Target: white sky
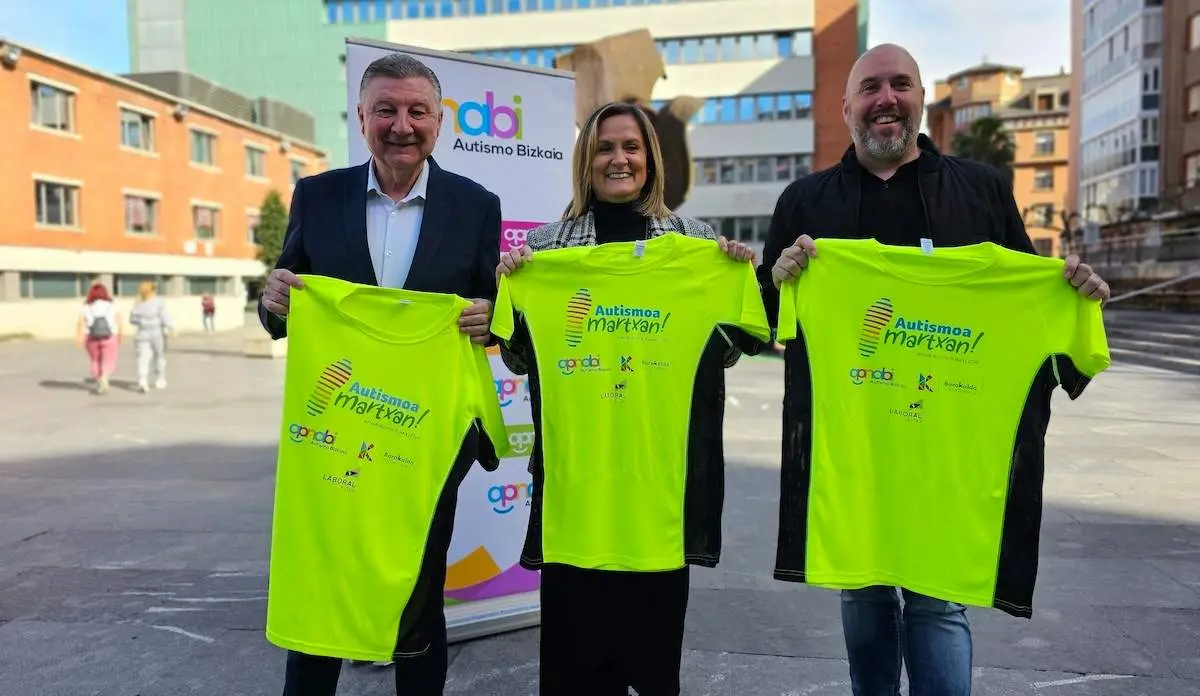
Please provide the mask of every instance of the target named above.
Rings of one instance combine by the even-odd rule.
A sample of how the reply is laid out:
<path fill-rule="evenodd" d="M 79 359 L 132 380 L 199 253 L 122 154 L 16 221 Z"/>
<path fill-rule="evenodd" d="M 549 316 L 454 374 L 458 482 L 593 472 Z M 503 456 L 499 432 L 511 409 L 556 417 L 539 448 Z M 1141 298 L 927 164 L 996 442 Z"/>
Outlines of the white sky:
<path fill-rule="evenodd" d="M 1023 67 L 1026 75 L 1057 74 L 1061 68 L 1070 71 L 1070 0 L 867 0 L 869 4 L 868 29 L 868 47 L 883 43 L 895 43 L 908 49 L 918 62 L 926 90 L 926 103 L 932 102 L 934 81 L 984 61 Z"/>

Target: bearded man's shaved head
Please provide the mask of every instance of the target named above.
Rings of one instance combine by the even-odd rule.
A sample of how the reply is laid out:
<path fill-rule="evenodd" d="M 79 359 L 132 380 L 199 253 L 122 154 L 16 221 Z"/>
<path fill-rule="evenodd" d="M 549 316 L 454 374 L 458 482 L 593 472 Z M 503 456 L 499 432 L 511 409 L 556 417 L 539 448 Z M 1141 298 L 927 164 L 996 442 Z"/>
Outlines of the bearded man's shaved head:
<path fill-rule="evenodd" d="M 857 156 L 863 164 L 873 171 L 889 169 L 916 158 L 918 154 L 916 142 L 924 110 L 924 91 L 916 61 L 906 49 L 894 44 L 881 44 L 865 52 L 855 63 L 848 77 L 843 102 L 843 116 L 854 142 Z"/>

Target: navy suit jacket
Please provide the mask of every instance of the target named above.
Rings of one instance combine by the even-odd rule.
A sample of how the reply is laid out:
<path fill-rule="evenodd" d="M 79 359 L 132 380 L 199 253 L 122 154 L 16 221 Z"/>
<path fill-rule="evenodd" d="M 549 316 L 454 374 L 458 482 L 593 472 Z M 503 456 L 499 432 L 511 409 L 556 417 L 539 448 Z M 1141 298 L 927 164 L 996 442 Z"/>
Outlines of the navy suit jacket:
<path fill-rule="evenodd" d="M 499 198 L 478 183 L 440 168 L 431 156 L 427 161 L 430 168 L 420 234 L 405 289 L 453 294 L 469 299 L 485 299 L 494 302 L 497 291 L 495 273 L 499 260 L 501 209 Z M 320 275 L 363 284 L 378 285 L 368 247 L 366 221 L 368 162 L 354 167 L 332 170 L 299 180 L 291 198 L 289 223 L 283 248 L 275 266 L 297 273 Z M 274 340 L 287 336 L 286 321 L 268 312 L 259 299 L 259 320 Z"/>

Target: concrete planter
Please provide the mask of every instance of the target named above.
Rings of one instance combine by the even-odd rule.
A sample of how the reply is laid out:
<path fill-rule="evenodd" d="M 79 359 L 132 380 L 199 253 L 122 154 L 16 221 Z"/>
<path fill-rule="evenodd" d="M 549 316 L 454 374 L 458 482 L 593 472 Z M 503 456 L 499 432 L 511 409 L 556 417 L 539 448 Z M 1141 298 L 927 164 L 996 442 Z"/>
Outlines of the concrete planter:
<path fill-rule="evenodd" d="M 287 354 L 287 338 L 272 340 L 267 334 L 262 336 L 248 337 L 243 341 L 244 356 L 273 359 L 285 358 Z"/>

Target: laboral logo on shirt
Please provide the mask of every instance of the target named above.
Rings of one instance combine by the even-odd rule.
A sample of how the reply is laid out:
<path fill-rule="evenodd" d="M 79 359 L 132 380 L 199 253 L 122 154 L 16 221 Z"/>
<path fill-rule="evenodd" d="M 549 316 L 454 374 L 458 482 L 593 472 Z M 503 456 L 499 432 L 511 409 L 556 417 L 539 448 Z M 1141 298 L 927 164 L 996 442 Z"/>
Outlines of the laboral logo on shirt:
<path fill-rule="evenodd" d="M 589 290 L 581 287 L 567 302 L 566 315 L 565 339 L 569 347 L 575 347 L 581 344 L 588 334 L 597 333 L 614 334 L 629 338 L 653 339 L 663 334 L 667 328 L 672 313 L 655 308 L 595 302 Z"/>
<path fill-rule="evenodd" d="M 406 435 L 415 436 L 417 431 L 430 412 L 428 408 L 422 409 L 417 402 L 392 395 L 382 389 L 352 380 L 353 370 L 351 360 L 343 358 L 325 368 L 318 377 L 316 385 L 308 401 L 308 412 L 312 415 L 319 415 L 331 406 L 351 411 L 362 416 L 368 424 L 384 427 Z"/>
<path fill-rule="evenodd" d="M 881 298 L 867 308 L 861 328 L 858 345 L 860 357 L 868 358 L 873 356 L 881 344 L 904 348 L 964 355 L 975 352 L 984 336 L 984 332 L 975 330 L 970 327 L 937 322 L 930 319 L 904 315 L 896 311 L 889 298 Z"/>

